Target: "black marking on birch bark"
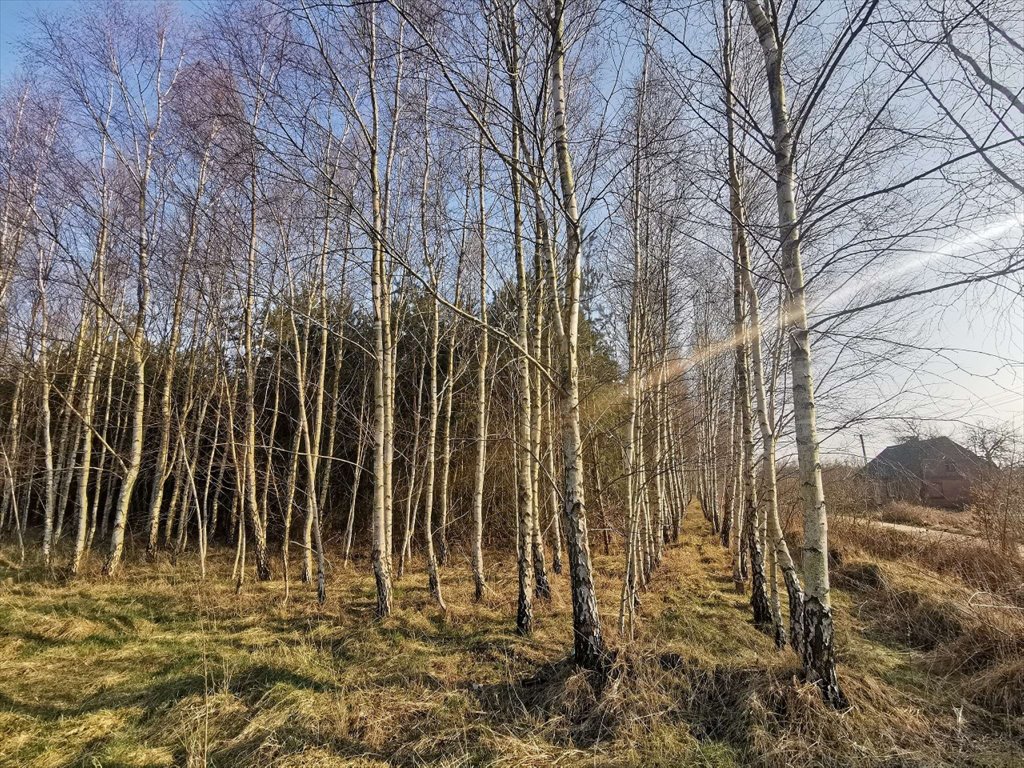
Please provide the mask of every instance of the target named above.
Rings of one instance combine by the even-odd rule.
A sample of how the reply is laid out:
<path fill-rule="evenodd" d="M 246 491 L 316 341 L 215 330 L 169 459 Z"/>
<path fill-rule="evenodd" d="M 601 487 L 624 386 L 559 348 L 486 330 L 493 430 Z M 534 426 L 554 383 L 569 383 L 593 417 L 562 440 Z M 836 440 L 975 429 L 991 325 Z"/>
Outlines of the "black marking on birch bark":
<path fill-rule="evenodd" d="M 387 577 L 381 551 L 378 549 L 374 549 L 371 557 L 377 593 L 376 616 L 379 620 L 390 616 L 392 605 L 391 586 Z"/>
<path fill-rule="evenodd" d="M 836 670 L 833 623 L 831 609 L 824 606 L 816 597 L 805 596 L 803 614 L 805 630 L 804 637 L 803 662 L 804 674 L 807 681 L 815 683 L 819 688 L 825 701 L 837 709 L 848 709 L 850 705 L 839 685 Z"/>
<path fill-rule="evenodd" d="M 784 572 L 784 579 L 786 586 L 789 603 L 790 619 L 790 644 L 796 654 L 803 658 L 805 628 L 804 627 L 804 594 L 800 585 L 798 577 L 794 569 L 788 567 Z"/>
<path fill-rule="evenodd" d="M 576 663 L 581 667 L 601 672 L 606 666 L 606 655 L 592 580 L 588 578 L 588 562 L 584 562 L 584 549 L 586 542 L 586 527 L 582 503 L 576 499 L 571 509 L 567 508 L 566 523 L 566 534 L 569 553 L 571 589 L 573 608 L 574 654 Z"/>
<path fill-rule="evenodd" d="M 535 559 L 535 570 L 536 574 L 535 583 L 535 597 L 547 600 L 551 598 L 551 590 L 550 583 L 547 577 L 546 572 L 543 568 L 543 562 L 538 569 Z"/>
<path fill-rule="evenodd" d="M 446 525 L 444 523 L 441 527 L 441 535 L 438 540 L 437 557 L 440 565 L 447 565 L 449 560 L 449 549 L 447 541 Z"/>
<path fill-rule="evenodd" d="M 537 537 L 531 535 L 531 546 L 534 575 L 534 593 L 537 598 L 544 599 L 550 599 L 551 595 L 551 589 L 549 580 L 547 574 L 543 542 Z M 539 514 L 539 504 L 537 509 L 535 510 L 535 514 Z"/>
<path fill-rule="evenodd" d="M 770 629 L 773 625 L 772 614 L 767 593 L 763 554 L 757 536 L 756 530 L 757 524 L 756 517 L 748 511 L 748 523 L 745 527 L 746 536 L 752 575 L 751 582 L 751 597 L 750 601 L 755 625 L 763 630 Z"/>
<path fill-rule="evenodd" d="M 785 630 L 781 623 L 773 623 L 774 631 L 774 643 L 777 650 L 781 650 L 784 649 L 787 643 Z"/>
<path fill-rule="evenodd" d="M 533 629 L 533 615 L 532 604 L 528 598 L 526 590 L 520 589 L 517 606 L 516 629 L 517 633 L 524 636 L 531 634 Z"/>
<path fill-rule="evenodd" d="M 255 547 L 255 557 L 257 573 L 257 577 L 259 581 L 269 581 L 272 577 L 272 573 L 269 556 L 265 541 L 261 541 L 257 536 Z"/>
<path fill-rule="evenodd" d="M 518 592 L 517 601 L 516 628 L 517 633 L 521 635 L 529 635 L 533 628 L 533 613 L 531 595 L 532 587 L 530 578 L 532 566 L 528 551 L 529 543 L 526 539 L 530 536 L 528 527 L 520 519 L 520 537 L 517 549 Z M 525 528 L 526 534 L 522 533 Z"/>

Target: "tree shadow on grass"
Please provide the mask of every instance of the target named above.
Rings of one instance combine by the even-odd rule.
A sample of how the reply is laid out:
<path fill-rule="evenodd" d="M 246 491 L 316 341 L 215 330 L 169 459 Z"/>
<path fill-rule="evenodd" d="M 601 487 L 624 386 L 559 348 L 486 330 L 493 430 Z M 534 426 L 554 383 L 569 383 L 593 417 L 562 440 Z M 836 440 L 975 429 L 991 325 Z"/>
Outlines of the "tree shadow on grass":
<path fill-rule="evenodd" d="M 0 708 L 12 712 L 47 722 L 60 721 L 64 719 L 80 717 L 104 710 L 111 710 L 139 706 L 148 710 L 154 707 L 170 704 L 187 696 L 204 692 L 208 682 L 202 675 L 178 675 L 136 691 L 128 691 L 121 687 L 104 690 L 86 698 L 78 705 L 68 706 L 38 704 L 15 699 L 0 690 Z"/>
<path fill-rule="evenodd" d="M 598 735 L 591 726 L 590 717 L 597 704 L 601 686 L 599 676 L 578 668 L 571 656 L 536 667 L 533 673 L 520 678 L 484 685 L 469 682 L 465 684 L 478 700 L 489 723 L 500 728 L 521 731 L 532 724 L 547 723 L 557 719 L 561 727 L 556 727 L 551 734 L 557 743 L 576 746 L 589 746 L 595 742 Z"/>
<path fill-rule="evenodd" d="M 249 706 L 254 706 L 274 687 L 281 684 L 313 692 L 327 692 L 338 690 L 336 685 L 288 669 L 266 665 L 254 665 L 232 675 L 226 689 Z"/>
<path fill-rule="evenodd" d="M 211 677 L 192 672 L 172 674 L 157 674 L 158 679 L 142 688 L 130 683 L 102 690 L 86 698 L 79 704 L 68 707 L 37 704 L 15 699 L 0 690 L 0 708 L 40 720 L 55 721 L 71 717 L 79 717 L 103 710 L 114 710 L 138 707 L 145 712 L 143 719 L 147 719 L 180 701 L 194 695 L 204 696 L 213 693 L 218 686 Z M 255 706 L 272 687 L 283 684 L 296 688 L 320 692 L 334 690 L 336 686 L 284 668 L 267 665 L 255 665 L 233 673 L 227 683 L 226 690 L 249 706 Z"/>

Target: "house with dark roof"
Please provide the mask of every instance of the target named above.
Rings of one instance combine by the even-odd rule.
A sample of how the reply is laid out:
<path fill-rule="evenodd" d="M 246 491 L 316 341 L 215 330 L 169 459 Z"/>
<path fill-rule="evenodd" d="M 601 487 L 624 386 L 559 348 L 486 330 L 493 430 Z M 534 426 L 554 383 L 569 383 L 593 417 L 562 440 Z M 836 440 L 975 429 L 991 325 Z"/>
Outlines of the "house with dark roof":
<path fill-rule="evenodd" d="M 872 482 L 876 499 L 880 501 L 906 501 L 941 507 L 960 508 L 970 503 L 972 485 L 997 468 L 994 464 L 945 436 L 928 439 L 911 439 L 885 449 L 862 469 L 861 475 Z"/>

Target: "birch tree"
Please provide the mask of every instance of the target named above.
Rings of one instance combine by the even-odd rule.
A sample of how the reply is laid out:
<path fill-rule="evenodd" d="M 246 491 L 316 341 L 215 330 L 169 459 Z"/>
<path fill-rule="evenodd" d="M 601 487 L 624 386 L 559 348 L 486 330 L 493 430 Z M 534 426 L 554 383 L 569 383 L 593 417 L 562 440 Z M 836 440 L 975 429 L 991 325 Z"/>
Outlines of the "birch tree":
<path fill-rule="evenodd" d="M 787 291 L 782 310 L 788 335 L 792 376 L 792 396 L 804 513 L 802 563 L 805 582 L 803 608 L 804 635 L 801 647 L 805 675 L 820 687 L 826 700 L 836 707 L 847 706 L 836 673 L 833 621 L 829 587 L 827 518 L 818 447 L 810 340 L 808 329 L 803 270 L 800 253 L 800 234 L 796 192 L 794 137 L 787 106 L 783 72 L 784 51 L 776 15 L 757 0 L 746 0 L 746 8 L 764 54 L 772 118 L 776 195 L 783 270 Z"/>

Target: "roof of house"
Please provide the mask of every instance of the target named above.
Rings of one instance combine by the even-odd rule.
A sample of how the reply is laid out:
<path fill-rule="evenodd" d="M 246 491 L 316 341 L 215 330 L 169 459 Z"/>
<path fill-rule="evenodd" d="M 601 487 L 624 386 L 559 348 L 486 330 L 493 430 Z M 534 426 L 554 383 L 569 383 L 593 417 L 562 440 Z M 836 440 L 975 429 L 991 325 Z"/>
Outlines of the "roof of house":
<path fill-rule="evenodd" d="M 876 477 L 888 477 L 909 476 L 921 478 L 924 461 L 952 461 L 958 471 L 968 476 L 975 476 L 995 468 L 994 464 L 947 437 L 941 436 L 929 439 L 911 439 L 885 449 L 864 468 L 865 474 Z"/>

